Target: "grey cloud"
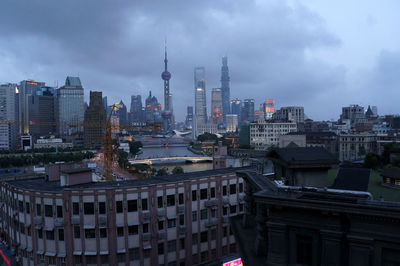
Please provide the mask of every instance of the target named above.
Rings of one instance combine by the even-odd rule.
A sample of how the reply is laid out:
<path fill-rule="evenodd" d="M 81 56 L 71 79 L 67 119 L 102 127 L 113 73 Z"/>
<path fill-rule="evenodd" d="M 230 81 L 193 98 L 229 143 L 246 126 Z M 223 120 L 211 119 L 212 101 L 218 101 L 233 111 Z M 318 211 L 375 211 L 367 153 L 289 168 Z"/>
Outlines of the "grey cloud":
<path fill-rule="evenodd" d="M 275 98 L 278 105 L 293 104 L 304 104 L 310 117 L 322 118 L 319 110 L 324 103 L 312 101 L 345 84 L 346 72 L 344 67 L 330 65 L 326 62 L 307 57 L 307 51 L 317 49 L 331 49 L 340 46 L 341 41 L 327 30 L 323 19 L 302 5 L 289 6 L 285 1 L 254 2 L 250 1 L 203 1 L 199 2 L 185 1 L 96 1 L 92 0 L 63 2 L 50 0 L 16 1 L 6 0 L 1 2 L 0 34 L 8 38 L 0 40 L 0 50 L 5 51 L 4 56 L 20 68 L 17 73 L 28 75 L 18 79 L 34 78 L 52 83 L 56 79 L 62 82 L 66 75 L 79 74 L 86 88 L 103 90 L 113 101 L 122 97 L 124 102 L 130 103 L 130 95 L 140 93 L 146 97 L 150 88 L 162 101 L 162 82 L 160 76 L 163 66 L 163 47 L 164 35 L 168 38 L 169 69 L 172 73 L 171 88 L 174 95 L 174 106 L 178 120 L 183 120 L 186 105 L 193 103 L 193 68 L 199 64 L 206 67 L 208 89 L 220 86 L 220 56 L 228 55 L 231 74 L 231 96 L 243 98 L 253 97 L 260 101 L 265 98 Z M 0 73 L 0 80 L 5 81 L 10 78 Z"/>

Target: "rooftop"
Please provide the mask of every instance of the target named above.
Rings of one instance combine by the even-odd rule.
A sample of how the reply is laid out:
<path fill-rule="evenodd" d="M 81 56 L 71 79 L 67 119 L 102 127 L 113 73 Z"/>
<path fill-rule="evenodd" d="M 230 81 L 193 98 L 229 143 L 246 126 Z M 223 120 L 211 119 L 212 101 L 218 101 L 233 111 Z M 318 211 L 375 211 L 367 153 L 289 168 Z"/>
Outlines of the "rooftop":
<path fill-rule="evenodd" d="M 74 168 L 70 169 L 65 169 L 60 171 L 67 174 L 72 174 L 86 172 L 90 172 L 94 169 L 88 168 Z"/>
<path fill-rule="evenodd" d="M 321 147 L 294 147 L 292 148 L 280 148 L 276 149 L 269 153 L 268 157 L 275 158 L 279 158 L 286 162 L 291 162 L 295 163 L 302 162 L 307 163 L 320 162 L 336 164 L 337 162 L 336 158 L 330 153 L 325 149 Z"/>
<path fill-rule="evenodd" d="M 106 189 L 131 188 L 157 185 L 180 182 L 212 176 L 234 173 L 238 170 L 250 170 L 250 167 L 243 167 L 239 168 L 228 168 L 187 173 L 164 176 L 156 176 L 146 179 L 142 179 L 122 181 L 100 182 L 95 182 L 73 185 L 66 187 L 60 186 L 60 181 L 45 181 L 44 177 L 20 180 L 5 181 L 10 185 L 20 189 L 31 191 L 51 192 L 60 193 L 65 190 L 74 190 L 95 189 L 93 190 Z"/>
<path fill-rule="evenodd" d="M 392 167 L 392 168 L 387 169 L 383 171 L 381 175 L 385 177 L 387 177 L 395 179 L 400 179 L 400 168 L 396 167 Z"/>
<path fill-rule="evenodd" d="M 65 85 L 67 86 L 78 87 L 82 87 L 81 82 L 79 77 L 74 77 L 68 76 L 66 79 Z"/>
<path fill-rule="evenodd" d="M 364 191 L 368 191 L 369 182 L 370 178 L 371 170 L 364 168 L 340 168 L 335 179 L 333 185 L 330 187 L 334 189 L 349 190 Z"/>

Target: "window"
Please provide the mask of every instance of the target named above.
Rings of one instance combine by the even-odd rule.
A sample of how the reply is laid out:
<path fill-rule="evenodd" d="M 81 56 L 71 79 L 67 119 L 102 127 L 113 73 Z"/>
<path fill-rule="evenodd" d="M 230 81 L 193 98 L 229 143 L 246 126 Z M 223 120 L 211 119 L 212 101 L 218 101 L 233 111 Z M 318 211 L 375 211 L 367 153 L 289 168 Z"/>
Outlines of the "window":
<path fill-rule="evenodd" d="M 133 212 L 137 211 L 137 200 L 128 200 L 128 212 Z"/>
<path fill-rule="evenodd" d="M 80 227 L 78 226 L 74 226 L 74 238 L 80 238 Z"/>
<path fill-rule="evenodd" d="M 179 215 L 179 225 L 184 225 L 184 215 L 182 214 L 183 215 Z"/>
<path fill-rule="evenodd" d="M 158 221 L 158 230 L 163 230 L 164 228 L 164 221 Z"/>
<path fill-rule="evenodd" d="M 195 233 L 193 234 L 192 235 L 192 245 L 197 245 L 198 243 L 198 235 L 199 234 Z"/>
<path fill-rule="evenodd" d="M 227 207 L 223 207 L 223 214 L 224 216 L 228 214 L 228 208 Z"/>
<path fill-rule="evenodd" d="M 179 239 L 180 247 L 181 251 L 183 249 L 185 249 L 185 240 L 186 239 L 183 238 Z"/>
<path fill-rule="evenodd" d="M 42 229 L 38 229 L 38 238 L 42 239 L 43 237 L 43 230 Z"/>
<path fill-rule="evenodd" d="M 84 214 L 86 215 L 90 215 L 94 214 L 94 203 L 84 203 Z"/>
<path fill-rule="evenodd" d="M 27 229 L 27 235 L 30 236 L 31 236 L 32 232 L 31 231 L 31 226 L 28 226 Z"/>
<path fill-rule="evenodd" d="M 227 195 L 227 186 L 223 186 L 223 196 Z"/>
<path fill-rule="evenodd" d="M 168 228 L 171 228 L 176 227 L 176 219 L 168 219 Z"/>
<path fill-rule="evenodd" d="M 123 211 L 123 206 L 122 201 L 116 201 L 116 212 L 118 213 L 122 213 Z"/>
<path fill-rule="evenodd" d="M 105 202 L 100 202 L 98 203 L 99 207 L 99 214 L 104 214 L 106 213 L 106 209 Z"/>
<path fill-rule="evenodd" d="M 53 206 L 51 205 L 45 205 L 45 216 L 48 217 L 53 217 Z"/>
<path fill-rule="evenodd" d="M 167 206 L 174 206 L 175 204 L 175 195 L 167 195 Z"/>
<path fill-rule="evenodd" d="M 193 264 L 198 264 L 198 254 L 195 254 L 192 256 L 192 260 Z"/>
<path fill-rule="evenodd" d="M 144 250 L 143 251 L 143 257 L 145 258 L 149 258 L 150 256 L 150 249 L 146 249 Z"/>
<path fill-rule="evenodd" d="M 125 254 L 119 254 L 118 253 L 117 258 L 118 263 L 122 263 L 125 262 Z"/>
<path fill-rule="evenodd" d="M 230 244 L 230 253 L 236 253 L 236 244 L 232 243 L 234 244 Z"/>
<path fill-rule="evenodd" d="M 158 255 L 163 255 L 164 253 L 164 243 L 159 243 L 158 246 Z"/>
<path fill-rule="evenodd" d="M 50 230 L 52 231 L 46 231 L 46 239 L 49 240 L 54 240 L 54 230 Z"/>
<path fill-rule="evenodd" d="M 201 215 L 200 219 L 203 220 L 207 219 L 208 215 L 207 214 L 207 209 L 204 209 L 200 211 L 200 217 Z"/>
<path fill-rule="evenodd" d="M 73 204 L 73 215 L 79 215 L 79 203 L 75 202 Z"/>
<path fill-rule="evenodd" d="M 18 206 L 19 212 L 23 212 L 24 210 L 24 206 L 23 201 L 18 200 L 20 201 L 18 201 Z"/>
<path fill-rule="evenodd" d="M 197 199 L 197 192 L 198 191 L 194 190 L 192 192 L 192 201 L 196 201 Z"/>
<path fill-rule="evenodd" d="M 211 240 L 216 240 L 216 229 L 212 229 L 211 232 Z"/>
<path fill-rule="evenodd" d="M 168 252 L 175 252 L 176 250 L 176 240 L 170 240 L 172 241 L 168 241 Z"/>
<path fill-rule="evenodd" d="M 195 221 L 197 221 L 197 211 L 192 211 L 192 219 L 193 223 Z"/>
<path fill-rule="evenodd" d="M 142 210 L 148 210 L 148 208 L 147 199 L 142 199 Z"/>
<path fill-rule="evenodd" d="M 42 214 L 41 208 L 41 204 L 36 204 L 36 210 L 37 214 L 36 212 L 37 216 L 41 216 Z"/>
<path fill-rule="evenodd" d="M 85 238 L 95 238 L 95 229 L 85 229 Z"/>
<path fill-rule="evenodd" d="M 228 228 L 226 227 L 224 227 L 222 228 L 223 232 L 223 237 L 227 237 L 227 232 Z"/>
<path fill-rule="evenodd" d="M 26 213 L 29 214 L 30 214 L 30 203 L 28 202 L 26 202 Z"/>
<path fill-rule="evenodd" d="M 100 238 L 107 238 L 107 229 L 105 228 L 100 228 Z"/>
<path fill-rule="evenodd" d="M 231 184 L 230 187 L 230 194 L 236 194 L 236 184 Z"/>
<path fill-rule="evenodd" d="M 200 192 L 200 199 L 203 200 L 207 199 L 207 189 L 201 189 Z"/>
<path fill-rule="evenodd" d="M 137 235 L 138 233 L 138 225 L 130 225 L 132 226 L 128 226 L 128 234 L 131 235 Z"/>
<path fill-rule="evenodd" d="M 60 241 L 64 241 L 64 229 L 58 229 L 58 240 Z"/>
<path fill-rule="evenodd" d="M 244 210 L 244 204 L 239 204 L 239 212 L 243 212 Z"/>
<path fill-rule="evenodd" d="M 124 227 L 117 227 L 117 236 L 120 237 L 124 236 Z"/>
<path fill-rule="evenodd" d="M 214 218 L 216 217 L 216 211 L 217 210 L 213 209 L 211 211 L 211 217 Z"/>
<path fill-rule="evenodd" d="M 216 194 L 216 192 L 215 187 L 214 187 L 210 189 L 211 198 L 215 198 Z"/>
<path fill-rule="evenodd" d="M 133 249 L 129 249 L 129 260 L 131 261 L 138 260 L 140 259 L 139 254 L 139 248 L 131 248 Z"/>
<path fill-rule="evenodd" d="M 63 216 L 63 210 L 62 206 L 57 205 L 56 209 L 57 207 L 57 216 L 58 218 L 62 218 Z"/>
<path fill-rule="evenodd" d="M 180 193 L 178 197 L 179 199 L 179 205 L 185 204 L 184 203 L 184 194 L 182 193 Z"/>
<path fill-rule="evenodd" d="M 243 183 L 239 183 L 239 192 L 242 193 L 243 191 Z"/>
<path fill-rule="evenodd" d="M 206 230 L 205 232 L 201 232 L 200 237 L 200 241 L 201 243 L 209 241 L 208 240 L 208 233 Z"/>
<path fill-rule="evenodd" d="M 160 195 L 157 199 L 158 204 L 158 208 L 162 208 L 163 206 L 163 197 L 161 196 Z"/>
<path fill-rule="evenodd" d="M 312 251 L 313 253 L 312 246 L 312 238 L 311 236 L 297 235 L 296 238 L 296 262 L 297 264 L 308 265 L 312 265 Z"/>
<path fill-rule="evenodd" d="M 205 251 L 201 252 L 201 261 L 203 262 L 208 260 L 208 251 Z"/>
<path fill-rule="evenodd" d="M 230 214 L 235 214 L 236 212 L 236 208 L 237 210 L 236 205 L 232 205 L 234 206 L 230 206 Z"/>
<path fill-rule="evenodd" d="M 141 225 L 143 226 L 143 233 L 148 233 L 149 231 L 149 224 L 145 224 Z"/>
<path fill-rule="evenodd" d="M 216 249 L 212 249 L 211 252 L 211 259 L 214 260 L 215 260 L 217 256 L 217 252 Z"/>

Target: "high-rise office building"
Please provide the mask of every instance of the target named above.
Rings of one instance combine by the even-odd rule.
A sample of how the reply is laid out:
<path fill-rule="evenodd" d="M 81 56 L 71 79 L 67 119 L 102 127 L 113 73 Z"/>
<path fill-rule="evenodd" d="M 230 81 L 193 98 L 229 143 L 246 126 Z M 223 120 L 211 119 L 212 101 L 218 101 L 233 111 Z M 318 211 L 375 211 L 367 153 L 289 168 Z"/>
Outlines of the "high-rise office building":
<path fill-rule="evenodd" d="M 187 129 L 192 129 L 193 127 L 193 106 L 187 106 L 187 113 L 185 125 Z"/>
<path fill-rule="evenodd" d="M 124 104 L 122 100 L 121 100 L 119 104 L 122 106 L 116 111 L 116 115 L 118 116 L 119 120 L 119 125 L 123 127 L 124 126 L 126 127 L 128 124 L 128 119 L 127 108 L 125 104 Z"/>
<path fill-rule="evenodd" d="M 172 95 L 170 92 L 170 88 L 169 81 L 171 77 L 171 73 L 169 72 L 167 68 L 168 64 L 167 53 L 167 49 L 165 45 L 165 55 L 164 64 L 165 68 L 164 71 L 161 76 L 164 82 L 164 109 L 162 113 L 164 130 L 169 131 L 174 129 L 174 120 L 172 102 Z"/>
<path fill-rule="evenodd" d="M 88 148 L 99 148 L 103 145 L 105 136 L 106 111 L 103 105 L 102 100 L 102 92 L 90 91 L 90 102 L 88 107 L 85 112 L 84 121 L 85 122 L 84 129 L 84 146 Z"/>
<path fill-rule="evenodd" d="M 235 114 L 227 114 L 226 117 L 226 132 L 236 132 L 238 128 L 238 116 Z"/>
<path fill-rule="evenodd" d="M 299 123 L 303 123 L 304 121 L 304 107 L 296 106 L 288 106 L 286 107 L 281 107 L 281 109 L 277 110 L 275 114 L 274 113 L 274 118 L 282 120 L 285 120 L 294 122 Z"/>
<path fill-rule="evenodd" d="M 221 81 L 222 101 L 222 109 L 224 120 L 225 122 L 225 116 L 230 113 L 230 83 L 229 85 L 230 80 L 229 73 L 229 69 L 227 63 L 228 63 L 228 59 L 226 56 L 222 57 L 221 77 Z"/>
<path fill-rule="evenodd" d="M 274 100 L 270 99 L 267 99 L 262 105 L 262 110 L 264 114 L 264 119 L 268 119 L 266 120 L 272 119 L 272 117 L 275 111 L 274 106 Z"/>
<path fill-rule="evenodd" d="M 74 134 L 79 133 L 83 131 L 83 126 L 73 126 L 71 127 L 67 124 L 82 124 L 84 120 L 84 91 L 79 77 L 67 77 L 65 85 L 57 89 L 57 96 L 56 119 L 59 124 L 58 127 L 58 131 L 61 137 L 65 137 Z"/>
<path fill-rule="evenodd" d="M 194 69 L 194 73 L 195 95 L 195 120 L 196 124 L 205 124 L 207 121 L 207 112 L 206 95 L 205 74 L 205 68 L 203 67 L 197 67 Z"/>
<path fill-rule="evenodd" d="M 0 86 L 0 134 L 0 150 L 13 150 L 17 148 L 18 142 L 18 124 L 14 122 L 18 121 L 18 96 L 17 91 L 18 87 L 17 84 L 5 84 Z M 9 121 L 11 123 L 6 123 L 5 121 Z"/>
<path fill-rule="evenodd" d="M 28 96 L 33 95 L 35 95 L 37 91 L 39 91 L 41 87 L 45 86 L 45 82 L 38 82 L 31 80 L 23 80 L 25 81 L 21 81 L 18 89 L 19 93 L 18 92 L 19 97 L 18 118 L 19 123 L 20 121 L 19 128 L 19 133 L 20 135 L 25 134 L 29 134 L 29 118 L 28 109 L 29 105 L 28 100 Z"/>
<path fill-rule="evenodd" d="M 161 120 L 161 115 L 162 105 L 160 104 L 159 103 L 156 97 L 151 95 L 153 94 L 151 92 L 150 90 L 149 95 L 145 102 L 146 106 L 145 107 L 145 111 L 146 123 L 151 124 L 152 124 L 155 122 L 160 122 Z"/>
<path fill-rule="evenodd" d="M 252 122 L 255 120 L 254 115 L 254 110 L 255 112 L 254 105 L 254 99 L 245 99 L 243 102 L 243 104 L 241 112 L 241 122 Z"/>
<path fill-rule="evenodd" d="M 55 124 L 56 120 L 55 113 L 55 95 L 56 93 L 54 88 L 50 87 L 42 87 L 33 95 L 27 95 L 28 103 L 28 109 L 29 134 L 32 135 L 34 141 L 41 136 L 46 136 L 56 134 L 56 128 Z"/>
<path fill-rule="evenodd" d="M 242 105 L 241 100 L 240 100 L 236 98 L 236 99 L 231 100 L 231 114 L 236 114 L 238 118 L 238 125 L 239 125 L 241 117 L 241 111 Z"/>
<path fill-rule="evenodd" d="M 223 122 L 223 101 L 221 88 L 214 88 L 212 89 L 211 102 L 211 123 L 217 125 Z"/>
<path fill-rule="evenodd" d="M 142 100 L 141 95 L 132 95 L 131 97 L 130 116 L 130 123 L 141 123 L 145 122 L 143 110 Z"/>
<path fill-rule="evenodd" d="M 108 101 L 107 96 L 104 96 L 102 100 L 103 106 L 105 108 L 106 112 L 106 117 L 108 117 L 111 111 L 111 109 L 108 104 Z"/>

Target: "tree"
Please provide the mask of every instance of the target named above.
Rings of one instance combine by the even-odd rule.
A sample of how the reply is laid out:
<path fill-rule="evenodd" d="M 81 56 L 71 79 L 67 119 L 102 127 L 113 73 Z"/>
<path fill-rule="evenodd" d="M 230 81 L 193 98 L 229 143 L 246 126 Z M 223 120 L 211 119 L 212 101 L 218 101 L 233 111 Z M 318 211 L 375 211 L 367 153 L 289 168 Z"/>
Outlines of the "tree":
<path fill-rule="evenodd" d="M 141 142 L 139 141 L 135 141 L 133 142 L 129 142 L 130 153 L 133 155 L 136 155 L 140 150 L 143 146 Z"/>
<path fill-rule="evenodd" d="M 217 141 L 218 139 L 217 135 L 206 132 L 205 133 L 198 136 L 197 139 L 199 141 Z"/>
<path fill-rule="evenodd" d="M 176 166 L 172 171 L 173 174 L 180 174 L 184 173 L 184 171 L 182 167 L 178 166 Z"/>
<path fill-rule="evenodd" d="M 161 168 L 156 172 L 157 177 L 158 176 L 164 176 L 168 175 L 168 169 L 165 167 Z"/>
<path fill-rule="evenodd" d="M 365 158 L 364 162 L 364 166 L 365 168 L 376 169 L 380 167 L 381 162 L 379 155 L 371 153 L 368 153 Z"/>

